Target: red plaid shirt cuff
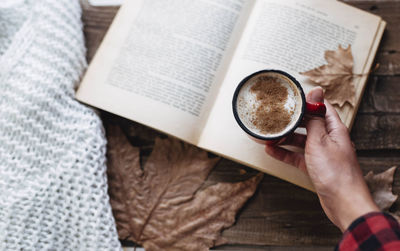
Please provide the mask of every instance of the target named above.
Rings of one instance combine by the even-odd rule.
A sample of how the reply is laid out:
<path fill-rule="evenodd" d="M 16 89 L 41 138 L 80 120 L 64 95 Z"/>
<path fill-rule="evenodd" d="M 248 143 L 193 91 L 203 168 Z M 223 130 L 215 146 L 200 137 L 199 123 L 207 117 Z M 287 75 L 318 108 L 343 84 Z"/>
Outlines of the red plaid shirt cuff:
<path fill-rule="evenodd" d="M 400 250 L 400 226 L 396 219 L 395 219 L 389 214 L 377 212 L 371 212 L 355 220 L 349 227 L 344 234 L 341 240 L 335 249 L 341 251 L 355 250 L 360 251 L 368 250 L 375 251 L 375 250 L 384 251 Z"/>

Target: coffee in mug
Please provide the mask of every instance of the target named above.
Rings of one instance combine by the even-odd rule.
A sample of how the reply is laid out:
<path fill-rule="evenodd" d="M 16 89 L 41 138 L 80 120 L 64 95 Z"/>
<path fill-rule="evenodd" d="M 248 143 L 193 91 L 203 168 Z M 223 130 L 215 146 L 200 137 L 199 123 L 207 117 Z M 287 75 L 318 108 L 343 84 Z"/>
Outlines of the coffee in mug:
<path fill-rule="evenodd" d="M 322 103 L 316 104 L 310 104 L 306 103 L 304 93 L 302 88 L 295 78 L 284 72 L 276 70 L 264 70 L 253 74 L 247 77 L 240 83 L 235 92 L 232 105 L 235 118 L 238 123 L 245 132 L 259 140 L 271 140 L 278 139 L 292 132 L 299 126 L 304 114 L 308 109 L 311 114 L 320 115 L 325 114 L 325 107 Z"/>

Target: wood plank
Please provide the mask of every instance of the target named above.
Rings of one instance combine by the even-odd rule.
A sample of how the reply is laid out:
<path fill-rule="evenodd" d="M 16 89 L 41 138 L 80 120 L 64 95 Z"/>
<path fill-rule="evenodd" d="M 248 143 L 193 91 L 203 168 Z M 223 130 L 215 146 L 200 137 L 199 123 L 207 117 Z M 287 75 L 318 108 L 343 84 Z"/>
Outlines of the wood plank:
<path fill-rule="evenodd" d="M 329 251 L 333 250 L 334 247 L 294 247 L 284 246 L 262 247 L 258 247 L 242 245 L 234 245 L 236 246 L 229 245 L 225 245 L 215 248 L 211 249 L 211 251 L 217 250 L 234 251 L 241 251 L 245 250 L 252 251 Z M 128 247 L 124 247 L 123 250 L 126 251 L 146 251 L 142 248 Z"/>
<path fill-rule="evenodd" d="M 370 78 L 367 86 L 358 112 L 355 121 L 351 134 L 351 136 L 358 150 L 391 149 L 400 149 L 400 80 L 400 76 L 387 77 L 375 76 Z"/>
<path fill-rule="evenodd" d="M 366 152 L 360 152 L 358 156 L 359 163 L 365 175 L 370 171 L 372 171 L 375 173 L 379 173 L 384 171 L 394 166 L 400 167 L 400 151 L 386 151 L 378 153 L 379 152 L 373 152 L 370 151 Z M 394 176 L 393 191 L 394 194 L 400 195 L 400 169 L 397 169 Z M 400 198 L 394 204 L 391 209 L 392 212 L 400 210 Z"/>
<path fill-rule="evenodd" d="M 357 150 L 365 150 L 388 149 L 400 149 L 400 115 L 398 114 L 393 115 L 383 114 L 373 114 L 369 115 L 359 114 L 356 119 L 351 135 L 354 142 Z"/>
<path fill-rule="evenodd" d="M 375 76 L 399 76 L 400 74 L 400 50 L 395 51 L 397 50 L 384 51 L 385 47 L 381 46 L 378 53 L 377 54 L 375 60 L 375 64 L 378 63 L 379 65 L 378 69 L 371 75 Z M 384 39 L 387 39 L 385 35 L 384 35 Z M 385 34 L 388 34 L 387 30 Z M 400 31 L 395 31 L 398 32 Z"/>
<path fill-rule="evenodd" d="M 369 80 L 359 109 L 358 114 L 396 114 L 400 113 L 400 76 L 384 77 L 372 76 Z"/>
<path fill-rule="evenodd" d="M 90 62 L 102 41 L 119 8 L 118 6 L 96 7 L 92 6 L 85 0 L 81 0 L 82 10 L 82 19 L 84 26 L 84 32 L 86 41 L 87 53 L 87 58 L 88 62 Z"/>
<path fill-rule="evenodd" d="M 282 246 L 275 246 L 257 247 L 245 245 L 227 245 L 215 248 L 211 249 L 213 250 L 217 250 L 234 251 L 241 251 L 245 250 L 252 251 L 332 251 L 334 248 L 334 246 L 324 247 L 319 246 L 305 247 Z"/>
<path fill-rule="evenodd" d="M 345 0 L 343 1 L 353 6 L 364 10 L 377 15 L 383 18 L 388 23 L 384 38 L 381 45 L 382 45 L 381 49 L 386 52 L 391 51 L 398 53 L 400 52 L 400 43 L 397 42 L 400 41 L 400 28 L 398 24 L 400 20 L 400 5 L 398 1 L 382 1 L 360 0 Z"/>
<path fill-rule="evenodd" d="M 380 65 L 376 72 L 372 75 L 389 76 L 400 75 L 400 42 L 400 27 L 398 24 L 400 20 L 400 5 L 398 1 L 388 0 L 390 1 L 362 0 L 346 0 L 342 1 L 351 5 L 382 17 L 383 20 L 387 21 L 387 26 L 375 61 Z"/>

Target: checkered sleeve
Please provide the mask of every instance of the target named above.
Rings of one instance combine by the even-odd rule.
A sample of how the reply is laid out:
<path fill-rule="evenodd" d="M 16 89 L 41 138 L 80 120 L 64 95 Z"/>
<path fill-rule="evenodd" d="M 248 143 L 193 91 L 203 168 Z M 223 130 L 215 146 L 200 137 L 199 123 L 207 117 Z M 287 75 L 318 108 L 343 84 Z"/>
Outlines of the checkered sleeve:
<path fill-rule="evenodd" d="M 346 231 L 338 245 L 336 246 L 335 250 L 340 251 L 350 251 L 354 250 L 361 251 L 368 250 L 372 251 L 374 250 L 385 251 L 400 250 L 400 226 L 396 219 L 395 219 L 389 214 L 378 212 L 371 212 L 355 220 Z"/>

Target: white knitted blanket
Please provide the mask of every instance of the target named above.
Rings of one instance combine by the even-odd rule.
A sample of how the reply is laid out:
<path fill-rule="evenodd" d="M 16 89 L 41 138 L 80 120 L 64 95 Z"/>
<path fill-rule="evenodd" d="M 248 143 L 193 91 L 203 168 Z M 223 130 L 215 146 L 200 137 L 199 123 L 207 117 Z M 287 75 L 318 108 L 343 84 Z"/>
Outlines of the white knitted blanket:
<path fill-rule="evenodd" d="M 105 158 L 106 142 L 101 122 L 94 111 L 74 100 L 74 89 L 86 65 L 84 42 L 81 20 L 81 9 L 77 0 L 1 0 L 0 5 L 0 250 L 117 250 L 121 249 L 111 211 L 107 189 Z"/>

